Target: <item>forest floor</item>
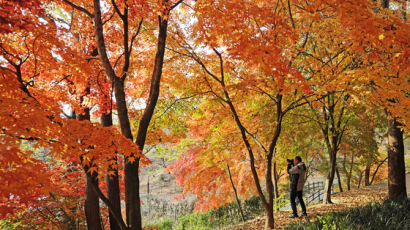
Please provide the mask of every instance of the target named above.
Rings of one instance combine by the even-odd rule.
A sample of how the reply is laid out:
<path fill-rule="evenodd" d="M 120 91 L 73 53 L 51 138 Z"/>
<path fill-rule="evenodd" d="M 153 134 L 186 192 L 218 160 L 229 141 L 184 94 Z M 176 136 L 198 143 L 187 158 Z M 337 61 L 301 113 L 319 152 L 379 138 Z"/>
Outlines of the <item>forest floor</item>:
<path fill-rule="evenodd" d="M 322 215 L 327 212 L 334 212 L 343 211 L 365 205 L 371 202 L 383 200 L 387 195 L 387 182 L 383 182 L 378 184 L 360 188 L 361 189 L 354 188 L 348 191 L 332 195 L 333 204 L 319 204 L 308 206 L 307 208 L 308 218 L 302 218 L 290 219 L 287 217 L 291 216 L 291 212 L 282 212 L 275 214 L 274 218 L 275 220 L 275 229 L 281 229 L 293 223 L 300 222 L 300 221 L 309 222 L 314 221 L 317 217 Z M 265 223 L 265 218 L 263 215 L 252 220 L 249 220 L 244 223 L 228 228 L 230 230 L 249 230 L 264 229 Z M 406 173 L 407 191 L 409 197 L 410 195 L 410 173 Z M 298 213 L 301 213 L 300 206 L 298 206 Z"/>

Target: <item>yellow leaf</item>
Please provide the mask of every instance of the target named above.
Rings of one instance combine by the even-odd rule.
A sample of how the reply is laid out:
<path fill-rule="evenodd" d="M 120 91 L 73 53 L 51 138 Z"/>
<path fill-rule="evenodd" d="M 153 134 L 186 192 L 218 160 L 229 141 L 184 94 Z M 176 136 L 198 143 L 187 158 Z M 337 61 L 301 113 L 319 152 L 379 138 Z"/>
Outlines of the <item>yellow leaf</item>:
<path fill-rule="evenodd" d="M 93 174 L 97 172 L 97 167 L 92 167 L 90 168 L 89 168 L 88 172 L 91 174 Z"/>
<path fill-rule="evenodd" d="M 135 159 L 134 157 L 129 157 L 128 160 L 130 163 L 134 163 Z"/>

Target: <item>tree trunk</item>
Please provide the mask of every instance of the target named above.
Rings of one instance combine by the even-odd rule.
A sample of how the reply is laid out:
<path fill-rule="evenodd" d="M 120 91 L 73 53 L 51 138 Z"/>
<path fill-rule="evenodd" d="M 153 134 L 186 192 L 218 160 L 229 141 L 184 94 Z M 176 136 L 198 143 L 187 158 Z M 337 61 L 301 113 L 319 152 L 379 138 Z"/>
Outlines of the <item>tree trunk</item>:
<path fill-rule="evenodd" d="M 100 0 L 94 0 L 94 15 L 93 13 L 95 35 L 97 42 L 98 53 L 103 67 L 107 75 L 113 83 L 121 131 L 124 136 L 132 140 L 133 137 L 128 116 L 128 112 L 125 98 L 124 83 L 129 66 L 130 51 L 128 43 L 128 8 L 124 8 L 124 12 L 120 17 L 123 23 L 124 33 L 124 63 L 122 76 L 117 77 L 112 67 L 107 54 L 104 39 L 101 15 Z M 157 52 L 156 54 L 153 74 L 151 80 L 151 86 L 146 108 L 140 122 L 136 142 L 141 152 L 143 151 L 149 124 L 151 119 L 158 99 L 160 87 L 160 81 L 162 73 L 163 60 L 164 56 L 168 21 L 159 15 L 159 28 Z M 124 173 L 125 187 L 126 217 L 126 222 L 131 230 L 138 230 L 142 229 L 141 211 L 139 192 L 139 158 L 132 161 L 128 157 L 125 161 Z M 177 6 L 173 5 L 171 9 Z"/>
<path fill-rule="evenodd" d="M 125 75 L 120 78 L 116 76 L 115 72 L 110 63 L 107 53 L 104 40 L 103 25 L 101 15 L 101 11 L 100 0 L 94 0 L 94 11 L 93 15 L 94 21 L 94 31 L 100 60 L 106 74 L 110 79 L 114 85 L 114 89 L 121 132 L 126 138 L 133 140 L 129 119 L 124 88 L 124 83 Z M 134 174 L 138 169 L 138 160 L 133 163 L 128 162 L 128 159 L 125 159 L 124 175 L 125 187 L 126 218 L 126 222 L 131 230 L 142 229 L 140 209 L 139 190 L 139 185 L 138 176 Z M 128 55 L 126 55 L 129 59 L 128 50 L 123 51 Z M 124 31 L 124 35 L 129 33 L 128 31 Z M 124 22 L 129 19 L 124 17 L 125 18 Z M 127 27 L 126 23 L 124 23 L 124 27 Z"/>
<path fill-rule="evenodd" d="M 347 190 L 350 191 L 351 187 L 351 176 L 347 176 Z"/>
<path fill-rule="evenodd" d="M 352 151 L 351 157 L 350 168 L 348 176 L 348 182 L 347 187 L 348 185 L 348 190 L 352 189 L 351 188 L 351 181 L 353 170 L 354 158 L 354 154 Z"/>
<path fill-rule="evenodd" d="M 376 169 L 373 173 L 372 178 L 370 182 L 370 184 L 373 184 L 375 177 L 376 176 L 379 169 L 384 163 L 388 158 L 387 156 L 385 159 L 378 164 Z"/>
<path fill-rule="evenodd" d="M 88 172 L 88 170 L 93 164 L 92 159 L 89 166 L 85 166 L 84 168 L 86 175 L 86 196 L 84 208 L 85 208 L 85 213 L 87 225 L 87 229 L 92 230 L 103 230 L 102 225 L 100 211 L 99 201 L 99 197 L 93 188 L 93 186 L 98 186 L 98 177 L 97 179 L 98 174 L 95 172 Z M 86 108 L 83 113 L 78 114 L 78 120 L 82 121 L 83 120 L 90 120 L 90 109 Z M 80 100 L 82 101 L 82 96 Z M 89 92 L 89 87 L 88 90 Z"/>
<path fill-rule="evenodd" d="M 266 215 L 265 225 L 265 229 L 274 229 L 274 220 L 273 205 L 271 209 L 265 209 L 266 213 L 267 217 Z"/>
<path fill-rule="evenodd" d="M 370 184 L 370 173 L 371 165 L 371 161 L 368 161 L 366 165 L 364 178 L 364 182 L 365 186 L 369 186 Z"/>
<path fill-rule="evenodd" d="M 92 173 L 94 174 L 87 173 L 86 191 L 85 210 L 86 217 L 87 223 L 87 229 L 92 230 L 101 230 L 103 229 L 101 219 L 99 203 L 99 197 L 98 195 L 93 188 L 93 184 L 98 187 L 98 182 L 97 173 Z"/>
<path fill-rule="evenodd" d="M 277 167 L 276 160 L 273 165 L 273 169 L 274 175 L 273 174 L 274 182 L 274 197 L 276 200 L 279 196 L 278 185 L 279 176 L 277 171 Z"/>
<path fill-rule="evenodd" d="M 407 197 L 406 188 L 405 161 L 404 160 L 404 150 L 403 133 L 399 127 L 400 123 L 394 118 L 389 118 L 388 121 L 388 168 L 388 198 Z"/>
<path fill-rule="evenodd" d="M 138 170 L 139 166 L 139 160 L 137 159 L 131 162 L 127 158 L 125 159 L 124 174 L 125 190 L 126 218 L 126 222 L 132 230 L 142 229 L 141 214 L 140 209 L 139 186 Z M 116 97 L 118 115 L 120 123 L 120 127 L 123 135 L 128 138 L 132 140 L 133 138 L 131 131 L 128 114 L 128 111 L 126 103 L 124 85 L 124 81 L 119 78 L 115 78 L 114 83 L 115 99 Z"/>
<path fill-rule="evenodd" d="M 404 150 L 403 133 L 398 126 L 402 125 L 398 122 L 396 117 L 392 117 L 390 113 L 388 113 L 389 118 L 388 119 L 388 169 L 388 198 L 407 197 L 406 188 L 405 162 L 404 161 Z M 389 8 L 389 0 L 381 0 L 381 4 L 383 8 Z M 404 23 L 406 20 L 405 9 L 402 13 Z M 393 102 L 395 101 L 391 100 Z"/>
<path fill-rule="evenodd" d="M 331 195 L 334 178 L 336 170 L 336 154 L 334 149 L 331 150 L 333 151 L 329 154 L 330 156 L 330 169 L 327 176 L 325 184 L 324 192 L 324 196 L 323 203 L 325 204 L 329 204 L 333 203 L 331 200 Z"/>
<path fill-rule="evenodd" d="M 106 180 L 107 186 L 107 192 L 108 198 L 111 202 L 113 207 L 112 211 L 117 213 L 118 216 L 122 217 L 121 211 L 120 196 L 120 192 L 118 172 L 118 167 L 112 167 L 110 166 L 108 170 L 110 173 L 107 172 Z M 112 126 L 112 115 L 111 110 L 110 112 L 101 116 L 101 123 L 103 127 L 107 127 Z M 111 212 L 109 212 L 109 216 L 110 228 L 112 230 L 119 230 L 121 229 L 119 224 L 118 223 L 115 219 Z M 117 158 L 115 157 L 109 160 L 115 160 L 113 161 L 117 162 Z M 117 165 L 117 163 L 114 164 Z"/>
<path fill-rule="evenodd" d="M 158 37 L 157 50 L 155 58 L 153 74 L 152 73 L 150 92 L 147 102 L 147 105 L 145 109 L 142 117 L 140 121 L 137 135 L 136 142 L 139 147 L 141 152 L 143 152 L 144 147 L 149 125 L 154 112 L 159 95 L 160 89 L 160 83 L 162 74 L 162 70 L 166 44 L 167 30 L 168 21 L 163 19 L 162 17 L 159 17 L 159 32 Z M 126 177 L 126 181 L 133 181 L 133 182 L 127 191 L 126 187 L 126 194 L 128 193 L 137 203 L 131 202 L 135 207 L 128 207 L 130 210 L 130 215 L 136 217 L 135 222 L 131 222 L 131 225 L 137 225 L 138 227 L 134 229 L 142 229 L 140 200 L 139 193 L 139 160 L 138 158 L 134 164 L 128 162 L 125 167 Z"/>
<path fill-rule="evenodd" d="M 267 216 L 266 219 L 267 219 L 265 229 L 274 229 L 273 203 L 274 199 L 274 184 L 272 180 L 272 163 L 275 152 L 276 145 L 280 135 L 282 127 L 282 118 L 283 114 L 282 107 L 282 100 L 283 96 L 281 94 L 277 94 L 276 97 L 276 126 L 269 148 L 268 152 L 265 157 L 266 157 L 266 174 L 265 179 L 268 196 L 268 201 L 266 207 L 265 206 Z"/>
<path fill-rule="evenodd" d="M 337 167 L 336 168 L 336 173 L 338 181 L 339 189 L 340 192 L 344 192 L 343 191 L 342 183 L 339 171 Z"/>
<path fill-rule="evenodd" d="M 319 121 L 318 124 L 321 129 L 326 145 L 329 156 L 330 164 L 330 168 L 326 179 L 324 191 L 324 195 L 323 204 L 332 203 L 331 196 L 332 188 L 336 170 L 336 164 L 337 154 L 347 123 L 342 121 L 344 116 L 345 104 L 350 97 L 348 94 L 340 95 L 343 99 L 339 113 L 338 115 L 335 110 L 335 109 L 339 100 L 335 100 L 335 92 L 329 92 L 326 97 L 323 98 L 321 116 L 323 116 L 323 125 Z M 311 103 L 309 103 L 311 110 L 315 111 Z M 321 119 L 318 113 L 316 113 L 317 120 Z"/>
<path fill-rule="evenodd" d="M 360 171 L 359 179 L 358 188 L 360 188 L 362 179 L 363 177 L 363 171 Z"/>
<path fill-rule="evenodd" d="M 239 210 L 243 223 L 245 221 L 245 217 L 242 209 L 240 200 L 238 196 L 237 191 L 232 178 L 230 168 L 228 164 L 227 165 L 227 169 L 229 177 L 234 193 L 238 207 L 238 211 Z"/>

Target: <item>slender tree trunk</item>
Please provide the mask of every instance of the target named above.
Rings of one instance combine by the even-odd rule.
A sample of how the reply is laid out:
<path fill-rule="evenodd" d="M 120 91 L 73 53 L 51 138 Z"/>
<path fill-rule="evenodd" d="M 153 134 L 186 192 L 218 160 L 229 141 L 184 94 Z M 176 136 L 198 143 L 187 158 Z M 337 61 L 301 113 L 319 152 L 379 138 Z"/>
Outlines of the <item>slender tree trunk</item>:
<path fill-rule="evenodd" d="M 274 197 L 276 200 L 279 196 L 278 185 L 279 176 L 277 171 L 277 167 L 276 160 L 273 164 L 273 168 L 274 176 L 273 175 L 274 181 Z"/>
<path fill-rule="evenodd" d="M 336 170 L 336 154 L 334 149 L 333 148 L 330 154 L 330 169 L 329 171 L 325 182 L 324 195 L 323 203 L 325 204 L 329 204 L 333 203 L 331 200 L 331 195 L 334 178 Z"/>
<path fill-rule="evenodd" d="M 225 89 L 224 83 L 223 85 L 224 91 L 225 99 L 226 97 L 226 102 L 229 106 L 234 117 L 236 123 L 241 132 L 242 139 L 248 151 L 249 156 L 250 160 L 250 164 L 251 170 L 257 191 L 261 201 L 262 205 L 265 209 L 266 217 L 265 228 L 274 229 L 273 205 L 269 204 L 264 194 L 263 193 L 258 174 L 256 170 L 255 164 L 255 160 L 252 148 L 247 137 L 245 128 L 242 124 L 237 113 L 228 93 Z M 267 164 L 267 169 L 269 166 Z M 266 162 L 269 163 L 269 161 Z"/>
<path fill-rule="evenodd" d="M 274 175 L 273 176 L 274 182 L 273 186 L 274 184 L 274 212 L 276 213 L 278 210 L 277 201 L 279 196 L 278 191 L 278 178 L 279 180 L 276 166 L 276 161 L 274 161 L 273 166 L 273 171 Z"/>
<path fill-rule="evenodd" d="M 90 230 L 101 230 L 103 229 L 101 219 L 99 203 L 99 197 L 98 195 L 93 188 L 93 184 L 97 185 L 98 187 L 98 182 L 97 173 L 94 172 L 93 174 L 87 173 L 86 191 L 85 210 L 86 217 L 87 223 L 87 228 Z"/>
<path fill-rule="evenodd" d="M 113 83 L 119 121 L 122 134 L 127 138 L 133 140 L 128 114 L 124 86 L 124 82 L 126 74 L 120 77 L 117 77 L 112 67 L 108 57 L 105 45 L 101 14 L 100 0 L 94 0 L 94 26 L 98 52 L 103 67 L 107 75 Z M 140 209 L 139 188 L 138 169 L 139 163 L 138 159 L 132 162 L 130 162 L 127 157 L 125 160 L 124 172 L 125 192 L 126 216 L 126 222 L 131 230 L 138 230 L 142 229 L 142 225 Z M 127 11 L 124 11 L 124 15 L 122 17 L 124 29 L 124 37 L 127 37 L 128 33 L 127 26 L 128 28 L 128 15 L 125 15 Z M 126 49 L 124 51 L 126 55 L 125 60 L 128 64 L 129 53 L 128 46 L 128 38 L 125 45 Z"/>
<path fill-rule="evenodd" d="M 227 169 L 229 177 L 234 193 L 235 197 L 238 207 L 238 211 L 239 210 L 243 223 L 245 221 L 245 217 L 242 209 L 240 200 L 238 196 L 237 191 L 232 178 L 230 168 L 228 164 L 227 165 Z"/>
<path fill-rule="evenodd" d="M 266 209 L 266 215 L 267 213 L 266 220 L 265 229 L 274 229 L 274 220 L 273 203 L 274 191 L 272 177 L 272 156 L 268 155 L 267 159 L 266 160 L 267 167 L 266 171 L 265 180 L 267 189 L 268 201 Z"/>
<path fill-rule="evenodd" d="M 388 138 L 389 142 L 388 151 L 388 194 L 389 198 L 403 197 L 407 197 L 406 188 L 405 161 L 404 160 L 404 150 L 403 133 L 401 129 L 399 128 L 400 124 L 395 118 L 389 118 L 388 123 Z"/>
<path fill-rule="evenodd" d="M 84 208 L 85 208 L 85 213 L 87 225 L 87 229 L 92 230 L 103 230 L 102 225 L 100 211 L 99 201 L 99 197 L 93 188 L 93 186 L 98 186 L 98 177 L 97 179 L 98 174 L 95 172 L 88 172 L 88 170 L 93 164 L 92 159 L 89 166 L 85 166 L 84 169 L 86 173 L 86 196 Z M 83 113 L 78 114 L 78 120 L 82 121 L 83 120 L 90 120 L 90 109 L 86 108 Z M 82 101 L 82 96 L 81 99 Z"/>
<path fill-rule="evenodd" d="M 360 172 L 359 179 L 358 188 L 360 188 L 363 176 L 363 173 L 365 172 L 361 171 Z"/>
<path fill-rule="evenodd" d="M 107 194 L 108 198 L 111 202 L 113 207 L 112 211 L 116 212 L 118 216 L 122 216 L 121 210 L 120 197 L 120 192 L 118 172 L 118 167 L 114 167 L 110 166 L 108 170 L 106 179 L 107 187 Z M 101 118 L 101 123 L 103 127 L 107 127 L 112 126 L 112 115 L 111 110 L 110 112 L 102 115 Z M 110 228 L 112 230 L 119 230 L 121 229 L 119 224 L 118 223 L 115 219 L 111 212 L 109 212 L 109 216 Z M 115 157 L 109 160 L 117 162 L 117 158 Z M 114 164 L 117 165 L 117 163 Z"/>
<path fill-rule="evenodd" d="M 352 189 L 351 188 L 351 181 L 353 170 L 354 158 L 354 154 L 352 151 L 351 158 L 350 167 L 348 179 L 348 190 Z"/>
<path fill-rule="evenodd" d="M 388 158 L 387 156 L 386 158 L 377 165 L 377 167 L 372 176 L 372 178 L 370 182 L 370 184 L 373 184 L 375 177 L 376 176 L 379 169 L 384 163 Z"/>
<path fill-rule="evenodd" d="M 93 16 L 95 33 L 99 55 L 103 67 L 106 73 L 114 84 L 114 91 L 117 104 L 117 108 L 121 131 L 124 136 L 132 140 L 133 138 L 131 131 L 126 102 L 125 98 L 124 83 L 129 67 L 130 52 L 128 34 L 128 8 L 124 8 L 124 10 L 120 17 L 123 23 L 124 32 L 123 36 L 124 44 L 124 63 L 122 76 L 117 77 L 112 67 L 107 54 L 104 39 L 101 15 L 100 0 L 94 0 L 94 12 Z M 146 108 L 140 122 L 136 142 L 141 152 L 143 151 L 149 124 L 151 119 L 158 99 L 160 87 L 160 81 L 162 73 L 163 60 L 165 51 L 166 37 L 168 21 L 159 15 L 159 29 L 157 51 L 155 58 L 154 69 L 151 81 L 151 86 Z M 127 158 L 125 161 L 124 173 L 125 187 L 126 221 L 131 230 L 138 230 L 142 229 L 141 208 L 139 193 L 139 158 L 135 159 Z M 172 9 L 177 6 L 174 5 L 170 8 Z M 162 1 L 165 6 L 166 0 Z"/>
<path fill-rule="evenodd" d="M 343 98 L 341 108 L 338 114 L 336 113 L 335 109 L 339 100 L 335 100 L 335 92 L 330 92 L 320 101 L 322 104 L 322 110 L 320 113 L 315 110 L 311 103 L 309 103 L 310 108 L 314 113 L 318 121 L 323 119 L 323 122 L 317 122 L 323 134 L 323 137 L 325 142 L 329 157 L 330 168 L 327 176 L 324 188 L 324 195 L 323 204 L 332 203 L 331 196 L 332 188 L 336 170 L 336 163 L 337 153 L 348 121 L 343 121 L 345 108 L 345 104 L 349 98 L 349 94 L 343 94 L 339 96 Z"/>
<path fill-rule="evenodd" d="M 130 162 L 128 157 L 125 160 L 124 172 L 125 192 L 126 216 L 126 222 L 131 230 L 142 229 L 141 214 L 140 209 L 139 186 L 138 170 L 139 166 L 139 160 L 137 159 Z M 133 138 L 131 131 L 128 114 L 128 111 L 125 98 L 124 81 L 119 78 L 115 78 L 114 85 L 114 89 L 117 105 L 117 110 L 120 123 L 120 127 L 123 135 L 128 138 L 132 140 Z"/>
<path fill-rule="evenodd" d="M 224 94 L 226 101 L 225 101 L 229 106 L 233 116 L 237 125 L 240 130 L 242 139 L 247 149 L 250 160 L 249 162 L 250 164 L 252 174 L 257 191 L 263 207 L 267 216 L 267 220 L 264 228 L 269 228 L 274 229 L 273 208 L 272 204 L 272 209 L 268 208 L 270 207 L 263 192 L 257 171 L 256 172 L 255 160 L 252 147 L 251 146 L 247 136 L 245 127 L 242 124 L 234 106 L 226 89 L 223 80 L 221 84 L 224 90 Z M 221 61 L 222 66 L 222 58 Z M 223 76 L 223 72 L 221 75 Z"/>
<path fill-rule="evenodd" d="M 343 191 L 342 183 L 339 171 L 337 167 L 336 168 L 336 173 L 338 181 L 339 189 L 340 192 L 344 192 Z"/>
<path fill-rule="evenodd" d="M 164 58 L 166 42 L 168 21 L 163 19 L 162 17 L 159 17 L 159 32 L 158 37 L 157 50 L 154 63 L 154 68 L 151 80 L 150 92 L 145 110 L 139 124 L 139 127 L 137 135 L 136 142 L 139 147 L 141 152 L 143 151 L 148 130 L 149 125 L 155 109 L 159 95 L 160 89 L 160 84 L 162 73 L 163 62 Z M 139 192 L 139 163 L 140 159 L 137 159 L 135 164 L 127 164 L 125 169 L 127 174 L 126 179 L 127 181 L 133 180 L 134 182 L 132 190 L 128 191 L 138 202 L 135 206 L 136 215 L 138 215 L 137 222 L 133 223 L 139 227 L 135 229 L 142 229 L 141 216 L 141 212 Z M 130 207 L 131 209 L 134 207 Z"/>
<path fill-rule="evenodd" d="M 280 135 L 282 126 L 282 119 L 283 115 L 282 106 L 282 95 L 277 93 L 276 98 L 276 126 L 275 131 L 272 138 L 266 158 L 267 169 L 266 170 L 266 177 L 265 177 L 268 199 L 266 210 L 267 218 L 265 229 L 269 228 L 270 229 L 274 229 L 274 218 L 273 214 L 274 214 L 273 208 L 274 194 L 274 184 L 272 180 L 272 162 L 275 151 L 276 145 Z"/>
<path fill-rule="evenodd" d="M 369 186 L 370 184 L 370 173 L 371 165 L 371 161 L 368 161 L 366 165 L 364 178 L 364 182 L 365 186 Z"/>

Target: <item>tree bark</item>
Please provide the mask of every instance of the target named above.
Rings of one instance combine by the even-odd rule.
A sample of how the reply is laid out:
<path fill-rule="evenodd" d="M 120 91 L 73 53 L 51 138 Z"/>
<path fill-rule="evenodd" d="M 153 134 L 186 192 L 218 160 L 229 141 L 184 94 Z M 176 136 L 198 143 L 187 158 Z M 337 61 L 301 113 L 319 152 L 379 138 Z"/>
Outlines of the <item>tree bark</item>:
<path fill-rule="evenodd" d="M 389 113 L 387 113 L 389 118 L 388 119 L 388 169 L 388 197 L 391 198 L 403 197 L 407 197 L 406 187 L 405 163 L 404 158 L 404 150 L 403 131 L 399 128 L 401 125 L 397 120 L 397 118 L 393 116 Z M 383 8 L 389 8 L 389 0 L 381 0 L 381 4 Z M 403 12 L 403 21 L 406 21 L 406 16 Z M 395 100 L 390 100 L 393 102 Z"/>
<path fill-rule="evenodd" d="M 118 216 L 122 216 L 121 212 L 120 195 L 119 179 L 118 175 L 118 171 L 117 167 L 112 167 L 110 166 L 108 170 L 112 173 L 107 173 L 106 179 L 107 187 L 107 194 L 108 198 L 112 204 L 113 208 L 112 212 L 116 212 Z M 108 127 L 112 126 L 112 115 L 111 110 L 110 112 L 102 115 L 101 118 L 101 123 L 103 127 Z M 112 230 L 120 230 L 121 228 L 120 226 L 111 212 L 109 212 L 109 216 L 110 228 Z M 109 160 L 115 160 L 113 161 L 117 162 L 117 158 L 115 157 Z"/>
<path fill-rule="evenodd" d="M 101 219 L 99 201 L 99 197 L 93 188 L 94 185 L 98 186 L 98 177 L 97 179 L 98 174 L 95 172 L 88 172 L 88 170 L 93 164 L 92 158 L 89 166 L 85 166 L 84 168 L 86 175 L 86 196 L 84 208 L 85 208 L 85 213 L 87 225 L 88 230 L 103 230 Z M 86 108 L 83 113 L 78 114 L 78 120 L 82 121 L 86 120 L 90 121 L 90 109 Z M 80 98 L 81 102 L 83 97 Z M 89 92 L 89 87 L 87 91 Z"/>
<path fill-rule="evenodd" d="M 334 178 L 336 169 L 336 157 L 335 155 L 332 150 L 332 152 L 330 155 L 330 169 L 329 171 L 325 182 L 324 195 L 323 203 L 325 204 L 329 204 L 333 203 L 331 200 L 331 195 Z"/>
<path fill-rule="evenodd" d="M 370 174 L 371 166 L 371 162 L 369 159 L 368 162 L 366 164 L 364 179 L 364 182 L 365 186 L 369 186 L 370 184 Z"/>
<path fill-rule="evenodd" d="M 273 164 L 273 168 L 274 176 L 273 174 L 274 184 L 274 213 L 275 213 L 280 210 L 279 209 L 277 205 L 279 194 L 278 184 L 279 176 L 277 172 L 276 163 L 275 161 Z"/>
<path fill-rule="evenodd" d="M 100 0 L 94 0 L 94 26 L 95 34 L 99 56 L 103 67 L 107 75 L 113 83 L 114 87 L 115 97 L 117 105 L 117 109 L 121 132 L 127 138 L 133 140 L 133 136 L 132 134 L 129 120 L 124 87 L 124 82 L 126 75 L 119 77 L 117 77 L 113 68 L 112 67 L 108 57 L 104 40 L 103 26 L 101 16 L 101 11 Z M 131 230 L 138 230 L 142 229 L 139 193 L 139 183 L 138 174 L 134 173 L 138 171 L 138 167 L 139 163 L 137 159 L 133 164 L 126 159 L 125 160 L 124 174 L 125 188 L 126 218 L 126 222 Z M 125 15 L 127 11 L 124 11 L 124 15 L 120 16 L 123 21 L 124 31 L 124 38 L 128 36 L 128 15 Z M 126 58 L 129 58 L 128 41 L 123 41 L 127 44 L 124 44 L 124 51 Z M 129 60 L 125 60 L 127 63 Z"/>
<path fill-rule="evenodd" d="M 266 211 L 267 215 L 267 222 L 265 228 L 269 228 L 273 229 L 274 227 L 273 205 L 274 197 L 274 185 L 272 179 L 272 162 L 275 151 L 275 148 L 281 132 L 282 126 L 282 119 L 283 115 L 282 106 L 282 95 L 277 93 L 276 100 L 276 126 L 275 131 L 270 144 L 266 158 L 267 164 L 266 174 L 265 179 L 268 196 L 267 209 Z"/>
<path fill-rule="evenodd" d="M 234 193 L 238 207 L 238 211 L 239 210 L 243 223 L 245 221 L 245 217 L 242 209 L 240 200 L 238 196 L 237 191 L 232 178 L 230 168 L 228 164 L 227 165 L 227 169 L 229 177 Z"/>
<path fill-rule="evenodd" d="M 350 168 L 347 179 L 347 186 L 349 191 L 351 188 L 351 180 L 353 171 L 353 167 L 354 161 L 353 163 L 354 159 L 354 155 L 352 151 L 351 157 L 351 161 Z"/>
<path fill-rule="evenodd" d="M 363 173 L 365 172 L 361 171 L 360 172 L 359 179 L 358 188 L 360 188 L 363 176 Z"/>
<path fill-rule="evenodd" d="M 337 167 L 336 168 L 336 173 L 338 181 L 339 189 L 340 192 L 344 192 L 343 191 L 342 183 L 339 171 Z"/>
<path fill-rule="evenodd" d="M 399 127 L 401 124 L 394 118 L 388 118 L 388 138 L 389 142 L 388 149 L 388 197 L 391 198 L 403 197 L 407 197 L 406 188 L 405 162 L 404 159 L 404 151 L 403 132 Z"/>
<path fill-rule="evenodd" d="M 275 194 L 274 198 L 277 199 L 279 197 L 278 184 L 279 176 L 277 171 L 277 167 L 276 160 L 273 164 L 274 180 L 274 196 Z"/>
<path fill-rule="evenodd" d="M 101 230 L 103 229 L 101 219 L 99 201 L 99 197 L 98 195 L 92 187 L 94 183 L 97 187 L 98 186 L 98 182 L 97 173 L 92 173 L 94 174 L 87 173 L 86 191 L 85 210 L 87 225 L 87 229 L 92 230 Z"/>

